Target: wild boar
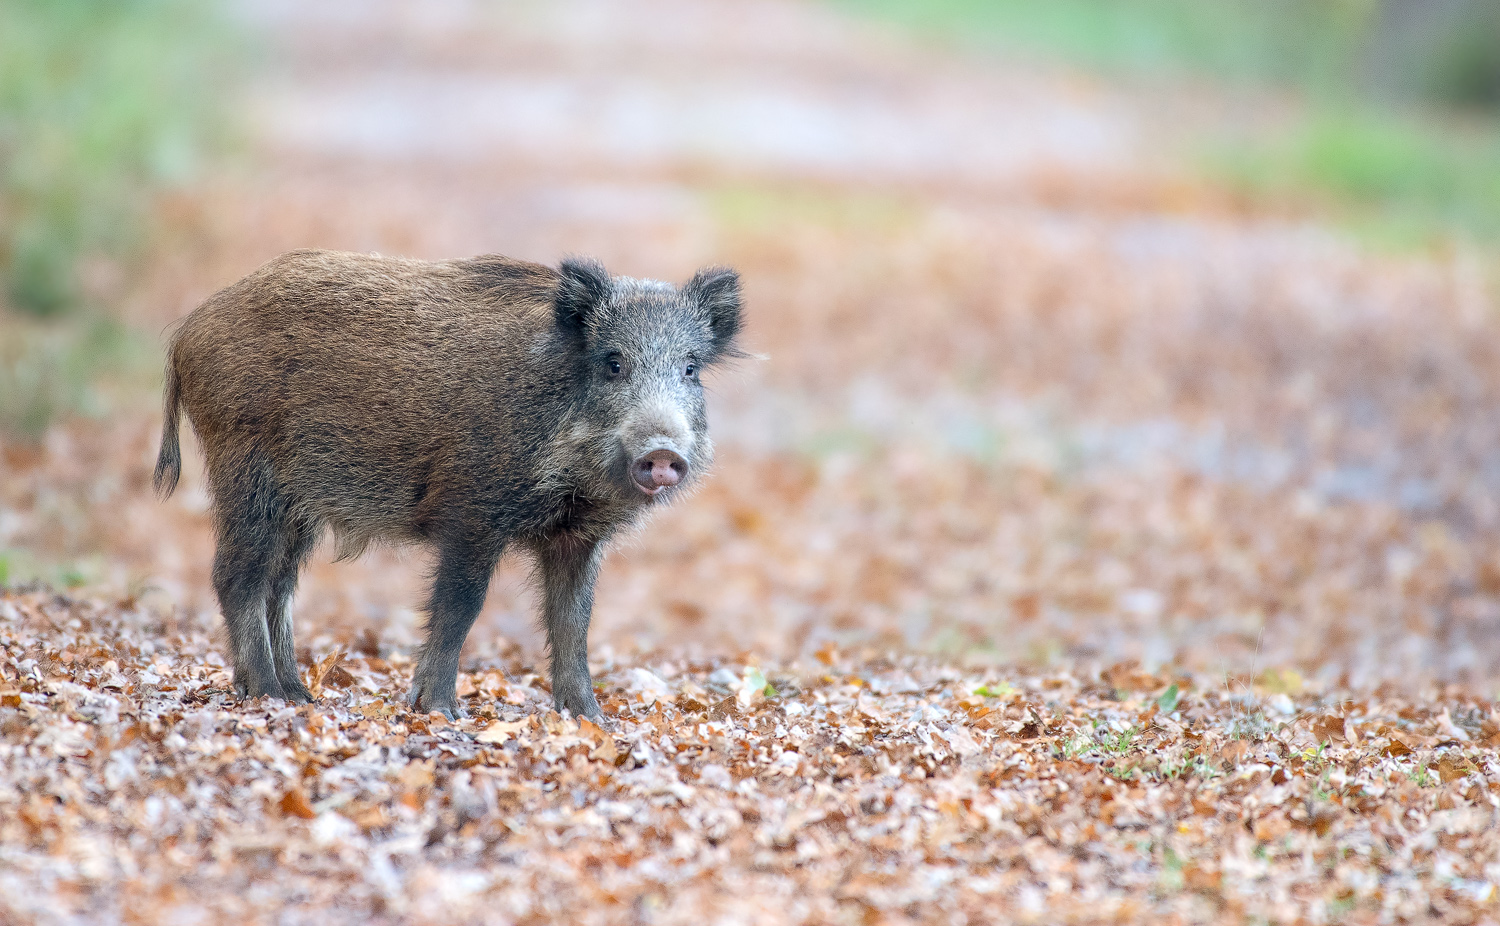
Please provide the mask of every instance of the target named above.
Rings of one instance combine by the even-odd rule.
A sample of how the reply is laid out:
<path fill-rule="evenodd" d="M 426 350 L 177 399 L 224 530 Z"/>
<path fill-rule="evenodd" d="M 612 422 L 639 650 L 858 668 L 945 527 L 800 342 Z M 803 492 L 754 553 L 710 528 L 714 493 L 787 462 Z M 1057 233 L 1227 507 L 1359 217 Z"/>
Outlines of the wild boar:
<path fill-rule="evenodd" d="M 204 454 L 218 544 L 211 575 L 227 629 L 236 689 L 241 696 L 311 700 L 297 670 L 290 608 L 300 568 L 326 527 L 332 528 L 340 558 L 356 557 L 370 541 L 429 544 L 435 551 L 435 574 L 426 608 L 426 634 L 408 700 L 412 708 L 459 716 L 456 679 L 461 647 L 482 606 L 493 571 L 505 551 L 518 548 L 534 557 L 557 709 L 600 719 L 586 658 L 595 582 L 607 543 L 651 509 L 685 492 L 709 467 L 713 458 L 700 375 L 738 352 L 742 299 L 738 275 L 728 268 L 703 268 L 684 286 L 612 276 L 596 261 L 568 258 L 556 268 L 498 256 L 434 262 L 305 249 L 285 254 L 209 298 L 188 316 L 170 342 L 165 389 L 165 421 L 153 485 L 164 499 L 180 478 L 179 415 L 185 409 Z"/>

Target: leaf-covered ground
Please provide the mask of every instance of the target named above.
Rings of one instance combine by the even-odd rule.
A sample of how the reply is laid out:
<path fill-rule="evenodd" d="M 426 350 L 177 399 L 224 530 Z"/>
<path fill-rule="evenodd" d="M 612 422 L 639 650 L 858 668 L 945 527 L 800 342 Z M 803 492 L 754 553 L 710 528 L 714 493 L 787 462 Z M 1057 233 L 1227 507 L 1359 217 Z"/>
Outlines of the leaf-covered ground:
<path fill-rule="evenodd" d="M 0 592 L 0 919 L 24 922 L 1068 922 L 1482 922 L 1500 912 L 1500 714 L 1500 332 L 1482 267 L 1462 249 L 1417 258 L 1370 254 L 1311 225 L 1257 215 L 1162 168 L 1180 113 L 1153 95 L 921 49 L 800 3 L 257 5 L 274 56 L 248 103 L 257 138 L 249 164 L 161 204 L 171 236 L 110 302 L 121 321 L 153 336 L 211 292 L 284 249 L 313 245 L 437 257 L 495 251 L 540 260 L 590 252 L 619 273 L 681 280 L 703 262 L 732 263 L 745 275 L 751 360 L 710 384 L 719 469 L 697 495 L 663 513 L 605 562 L 590 649 L 612 731 L 553 716 L 524 563 L 504 563 L 462 663 L 470 718 L 453 725 L 401 709 L 420 628 L 424 555 L 380 549 L 353 563 L 314 562 L 297 599 L 300 655 L 320 700 L 301 708 L 231 699 L 208 576 L 213 537 L 191 438 L 182 490 L 165 505 L 148 492 L 159 422 L 156 395 L 121 390 L 107 419 L 61 423 L 39 444 L 0 442 L 0 564 L 50 579 Z"/>
<path fill-rule="evenodd" d="M 1115 665 L 1093 678 L 1062 671 L 985 675 L 918 658 L 850 658 L 828 646 L 808 662 L 778 667 L 646 658 L 596 666 L 614 731 L 551 714 L 546 686 L 522 662 L 481 661 L 460 677 L 470 716 L 454 724 L 405 711 L 396 695 L 410 679 L 410 659 L 396 653 L 332 651 L 309 668 L 315 705 L 236 704 L 221 658 L 206 637 L 143 614 L 132 601 L 84 602 L 49 593 L 12 593 L 0 601 L 0 643 L 5 649 L 0 895 L 10 916 L 44 921 L 221 922 L 259 916 L 275 922 L 463 921 L 858 922 L 882 920 L 1078 922 L 1223 918 L 1286 921 L 1347 916 L 1465 922 L 1493 908 L 1500 853 L 1493 815 L 1500 798 L 1500 711 L 1455 692 L 1385 689 L 1359 695 L 1310 689 L 1293 673 L 1273 674 L 1251 688 Z"/>

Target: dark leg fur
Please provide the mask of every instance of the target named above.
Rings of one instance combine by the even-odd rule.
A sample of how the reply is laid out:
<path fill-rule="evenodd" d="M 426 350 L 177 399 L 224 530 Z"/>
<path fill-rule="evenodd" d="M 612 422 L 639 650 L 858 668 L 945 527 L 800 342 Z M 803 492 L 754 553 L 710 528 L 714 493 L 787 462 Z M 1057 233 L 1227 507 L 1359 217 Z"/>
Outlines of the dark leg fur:
<path fill-rule="evenodd" d="M 441 550 L 434 583 L 428 607 L 427 636 L 419 658 L 408 703 L 416 710 L 441 712 L 450 719 L 457 719 L 463 712 L 456 697 L 456 679 L 461 648 L 484 603 L 491 577 L 499 558 L 499 551 L 476 549 L 460 541 L 450 543 Z"/>
<path fill-rule="evenodd" d="M 292 618 L 292 601 L 300 569 L 317 537 L 316 527 L 291 518 L 283 529 L 278 545 L 280 554 L 271 578 L 267 602 L 268 633 L 275 672 L 289 700 L 309 703 L 313 698 L 300 676 L 296 660 Z"/>
<path fill-rule="evenodd" d="M 256 538 L 221 532 L 213 572 L 213 580 L 226 626 L 234 669 L 234 687 L 241 696 L 254 698 L 267 695 L 282 698 L 287 697 L 275 671 L 266 617 L 266 603 L 269 583 L 266 578 L 271 554 Z"/>
<path fill-rule="evenodd" d="M 551 654 L 552 682 L 555 706 L 560 711 L 567 709 L 574 716 L 602 720 L 602 714 L 593 692 L 587 657 L 587 639 L 592 609 L 594 588 L 602 558 L 603 545 L 570 535 L 562 535 L 536 548 L 543 598 L 543 613 Z"/>
<path fill-rule="evenodd" d="M 270 589 L 270 570 L 278 555 L 281 538 L 276 522 L 279 507 L 267 467 L 257 459 L 225 465 L 225 460 L 210 468 L 215 499 L 218 541 L 213 572 L 213 581 L 227 629 L 234 670 L 234 687 L 242 697 L 272 696 L 285 699 L 287 692 L 276 674 L 267 619 L 267 600 Z"/>

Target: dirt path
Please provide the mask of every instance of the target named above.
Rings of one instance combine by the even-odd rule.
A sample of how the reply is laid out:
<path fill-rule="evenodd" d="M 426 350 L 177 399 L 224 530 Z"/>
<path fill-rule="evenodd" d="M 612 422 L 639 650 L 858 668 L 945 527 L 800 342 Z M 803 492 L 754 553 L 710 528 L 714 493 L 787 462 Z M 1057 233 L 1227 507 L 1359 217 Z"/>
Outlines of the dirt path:
<path fill-rule="evenodd" d="M 1021 918 L 1313 918 L 1343 909 L 1436 918 L 1492 902 L 1496 717 L 1489 699 L 1500 676 L 1500 340 L 1480 283 L 1461 255 L 1440 262 L 1371 257 L 1319 228 L 1248 218 L 1169 170 L 1153 101 L 1091 83 L 928 51 L 803 3 L 259 3 L 247 14 L 274 39 L 275 65 L 254 89 L 255 166 L 182 204 L 184 237 L 123 311 L 156 329 L 277 252 L 310 245 L 436 257 L 496 251 L 544 261 L 586 252 L 629 275 L 682 279 L 703 262 L 732 262 L 748 281 L 751 346 L 765 356 L 715 383 L 713 418 L 723 466 L 701 495 L 661 517 L 607 562 L 593 636 L 596 667 L 624 727 L 615 737 L 541 720 L 540 652 L 521 566 L 505 566 L 465 657 L 477 720 L 442 728 L 392 710 L 417 633 L 423 562 L 389 551 L 309 570 L 298 609 L 309 662 L 342 645 L 355 653 L 315 710 L 235 709 L 217 690 L 205 496 L 190 458 L 183 492 L 163 507 L 145 491 L 156 423 L 149 408 L 100 428 L 60 428 L 40 452 L 12 451 L 0 498 L 0 544 L 96 564 L 87 601 L 13 594 L 0 614 L 17 717 L 55 719 L 47 734 L 8 719 L 10 802 L 29 808 L 0 843 L 50 894 L 118 918 L 157 901 L 192 913 L 196 886 L 227 878 L 236 895 L 207 905 L 221 914 L 280 902 L 347 903 L 348 917 L 515 919 L 780 919 Z M 142 819 L 119 831 L 22 798 L 21 781 L 66 800 L 100 776 Z M 122 832 L 186 847 L 144 877 L 129 876 Z M 167 782 L 172 826 L 152 822 L 153 781 Z M 1331 863 L 1298 870 L 1299 851 Z"/>
<path fill-rule="evenodd" d="M 1169 658 L 1219 675 L 1290 662 L 1363 681 L 1417 676 L 1489 683 L 1500 667 L 1495 497 L 1500 485 L 1496 342 L 1480 285 L 1460 258 L 1441 264 L 1372 259 L 1316 228 L 1240 220 L 1162 169 L 1150 102 L 1081 82 L 924 52 L 805 4 L 380 5 L 256 5 L 281 54 L 252 99 L 261 141 L 255 174 L 212 191 L 196 206 L 203 235 L 161 272 L 146 320 L 164 326 L 213 289 L 282 250 L 309 244 L 433 257 L 497 251 L 551 262 L 564 253 L 593 253 L 624 273 L 680 279 L 706 261 L 733 261 L 748 277 L 752 344 L 766 355 L 716 385 L 715 432 L 731 451 L 706 499 L 672 513 L 608 568 L 597 635 L 604 646 L 653 649 L 669 639 L 787 659 L 831 640 L 943 652 L 978 650 L 991 660 Z M 136 449 L 131 482 L 111 485 L 130 516 L 99 526 L 83 503 L 73 515 L 79 549 L 115 563 L 118 584 L 150 579 L 212 623 L 204 579 L 204 497 L 191 483 L 162 542 L 162 513 L 138 479 L 153 429 L 134 420 L 114 436 Z M 314 570 L 302 609 L 324 646 L 374 623 L 396 644 L 411 645 L 420 566 L 380 554 L 361 567 Z M 509 571 L 491 603 L 486 629 L 537 651 L 519 571 Z"/>

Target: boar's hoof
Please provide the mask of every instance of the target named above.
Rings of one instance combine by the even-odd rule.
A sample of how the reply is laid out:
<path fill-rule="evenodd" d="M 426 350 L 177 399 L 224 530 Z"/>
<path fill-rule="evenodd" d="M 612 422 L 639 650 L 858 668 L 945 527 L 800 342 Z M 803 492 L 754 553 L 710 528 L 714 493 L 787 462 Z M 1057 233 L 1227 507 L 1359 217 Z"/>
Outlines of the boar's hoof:
<path fill-rule="evenodd" d="M 311 703 L 314 699 L 309 689 L 299 681 L 289 685 L 284 685 L 285 695 L 286 700 L 295 703 Z"/>
<path fill-rule="evenodd" d="M 246 680 L 236 677 L 233 683 L 234 690 L 237 696 L 242 699 L 255 699 L 263 697 L 272 697 L 287 700 L 287 694 L 278 680 L 263 682 Z"/>
<path fill-rule="evenodd" d="M 554 697 L 554 708 L 560 713 L 566 710 L 575 718 L 586 718 L 597 724 L 603 725 L 606 719 L 591 691 L 566 694 L 560 693 Z"/>
<path fill-rule="evenodd" d="M 639 458 L 632 465 L 632 477 L 638 488 L 650 495 L 655 495 L 664 490 L 678 485 L 686 474 L 688 467 L 686 461 L 678 454 L 670 450 L 658 449 Z"/>
<path fill-rule="evenodd" d="M 620 731 L 619 725 L 615 719 L 601 714 L 588 718 L 588 719 L 602 730 L 609 733 L 616 733 Z"/>
<path fill-rule="evenodd" d="M 407 700 L 408 707 L 412 710 L 419 713 L 429 713 L 435 711 L 442 714 L 451 722 L 467 716 L 467 712 L 460 706 L 455 695 L 450 695 L 445 698 L 428 695 L 420 685 L 414 684 Z"/>

